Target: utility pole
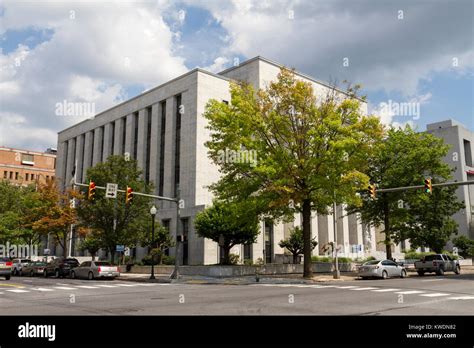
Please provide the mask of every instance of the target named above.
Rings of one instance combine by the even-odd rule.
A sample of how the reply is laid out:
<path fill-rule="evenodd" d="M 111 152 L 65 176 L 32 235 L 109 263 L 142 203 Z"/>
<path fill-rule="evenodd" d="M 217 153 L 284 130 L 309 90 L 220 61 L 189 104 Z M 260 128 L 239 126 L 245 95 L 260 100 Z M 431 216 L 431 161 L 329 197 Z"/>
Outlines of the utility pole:
<path fill-rule="evenodd" d="M 178 279 L 179 277 L 179 270 L 180 252 L 181 238 L 183 238 L 179 235 L 180 213 L 180 194 L 179 185 L 176 189 L 176 196 L 175 200 L 176 206 L 176 242 L 175 263 L 175 267 L 173 272 L 170 277 L 172 279 Z"/>
<path fill-rule="evenodd" d="M 336 197 L 335 192 L 334 190 L 333 197 L 333 219 L 334 239 L 334 245 L 333 247 L 335 255 L 335 267 L 333 277 L 335 279 L 339 279 L 340 277 L 340 272 L 338 266 L 338 260 L 337 239 L 337 214 Z"/>

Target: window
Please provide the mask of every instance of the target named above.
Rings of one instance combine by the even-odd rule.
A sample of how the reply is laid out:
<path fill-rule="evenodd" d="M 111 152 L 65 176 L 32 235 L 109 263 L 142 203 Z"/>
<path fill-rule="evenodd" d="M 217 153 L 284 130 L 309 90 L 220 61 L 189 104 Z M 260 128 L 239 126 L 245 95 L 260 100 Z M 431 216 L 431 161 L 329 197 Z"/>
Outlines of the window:
<path fill-rule="evenodd" d="M 26 173 L 25 176 L 25 181 L 28 181 L 29 179 L 29 173 Z"/>
<path fill-rule="evenodd" d="M 13 179 L 13 173 L 11 170 L 9 173 L 9 179 Z"/>
<path fill-rule="evenodd" d="M 126 117 L 123 117 L 122 120 L 122 144 L 121 151 L 122 149 L 122 154 L 125 154 L 126 140 Z"/>
<path fill-rule="evenodd" d="M 4 179 L 7 179 L 8 177 L 8 172 L 6 171 L 4 171 Z"/>
<path fill-rule="evenodd" d="M 15 180 L 18 180 L 19 176 L 19 172 L 15 172 Z"/>
<path fill-rule="evenodd" d="M 22 153 L 21 158 L 21 163 L 25 165 L 34 165 L 34 156 L 31 154 L 26 154 Z"/>
<path fill-rule="evenodd" d="M 103 162 L 104 160 L 104 147 L 105 131 L 105 127 L 103 126 L 102 125 L 100 133 L 101 135 L 100 156 L 100 162 Z"/>
<path fill-rule="evenodd" d="M 147 123 L 146 136 L 146 140 L 145 161 L 145 182 L 149 184 L 150 174 L 150 150 L 151 136 L 152 114 L 152 108 L 148 107 L 146 110 Z"/>
<path fill-rule="evenodd" d="M 139 117 L 139 113 L 137 112 L 135 113 L 134 114 L 134 135 L 133 140 L 134 138 L 133 149 L 133 159 L 137 159 L 138 138 L 138 133 Z"/>
<path fill-rule="evenodd" d="M 272 262 L 273 250 L 273 223 L 270 221 L 265 221 L 264 226 L 264 239 L 265 243 L 264 247 L 265 253 L 265 261 L 266 263 L 270 263 Z"/>
<path fill-rule="evenodd" d="M 188 218 L 183 218 L 181 219 L 182 229 L 182 234 L 184 238 L 184 241 L 182 247 L 183 253 L 182 257 L 183 265 L 187 265 L 188 263 L 188 240 L 189 220 Z"/>
<path fill-rule="evenodd" d="M 465 164 L 468 166 L 472 167 L 472 159 L 471 148 L 471 144 L 469 140 L 463 139 L 464 148 L 465 160 Z"/>
<path fill-rule="evenodd" d="M 252 259 L 251 250 L 252 252 L 252 244 L 244 244 L 244 260 L 248 260 Z"/>
<path fill-rule="evenodd" d="M 177 197 L 179 188 L 180 180 L 180 153 L 181 119 L 181 105 L 182 99 L 180 94 L 175 97 L 176 105 L 176 111 L 175 116 L 176 114 L 175 135 L 175 154 L 174 183 L 174 187 L 175 197 Z"/>
<path fill-rule="evenodd" d="M 161 119 L 160 140 L 159 175 L 159 187 L 158 194 L 163 197 L 164 185 L 164 167 L 165 147 L 165 143 L 166 121 L 166 101 L 162 101 L 164 102 L 161 102 Z"/>

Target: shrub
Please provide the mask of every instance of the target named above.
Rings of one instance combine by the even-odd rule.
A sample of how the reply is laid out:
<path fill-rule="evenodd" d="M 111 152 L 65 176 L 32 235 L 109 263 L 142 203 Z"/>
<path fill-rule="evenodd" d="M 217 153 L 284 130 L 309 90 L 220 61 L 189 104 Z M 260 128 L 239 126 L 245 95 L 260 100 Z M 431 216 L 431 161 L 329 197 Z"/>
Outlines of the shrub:
<path fill-rule="evenodd" d="M 229 254 L 229 263 L 232 265 L 236 265 L 238 264 L 240 260 L 240 256 L 236 254 L 231 254 L 233 253 Z"/>
<path fill-rule="evenodd" d="M 334 260 L 332 257 L 326 256 L 312 256 L 311 260 L 313 261 L 311 262 L 334 262 Z M 338 263 L 349 263 L 353 261 L 351 258 L 345 257 L 338 257 Z"/>
<path fill-rule="evenodd" d="M 244 265 L 248 265 L 249 266 L 253 265 L 253 260 L 251 259 L 245 259 L 244 261 Z"/>
<path fill-rule="evenodd" d="M 163 255 L 162 260 L 162 264 L 167 265 L 174 265 L 175 263 L 175 258 L 176 257 L 172 256 Z"/>
<path fill-rule="evenodd" d="M 427 255 L 436 254 L 433 252 L 417 252 L 413 250 L 411 250 L 405 253 L 405 259 L 409 259 L 420 260 L 426 256 Z"/>

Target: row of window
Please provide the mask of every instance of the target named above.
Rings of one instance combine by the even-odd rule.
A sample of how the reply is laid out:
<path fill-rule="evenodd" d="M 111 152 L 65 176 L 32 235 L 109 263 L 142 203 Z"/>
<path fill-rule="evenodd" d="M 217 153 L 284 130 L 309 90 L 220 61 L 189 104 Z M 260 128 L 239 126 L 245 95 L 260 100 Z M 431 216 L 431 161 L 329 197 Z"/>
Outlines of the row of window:
<path fill-rule="evenodd" d="M 127 115 L 111 123 L 109 138 L 111 141 L 107 144 L 104 143 L 105 135 L 105 127 L 102 126 L 91 131 L 90 144 L 90 157 L 86 158 L 85 151 L 86 135 L 83 134 L 76 138 L 70 143 L 66 141 L 64 149 L 65 158 L 63 170 L 63 177 L 67 178 L 67 156 L 70 152 L 73 157 L 72 163 L 76 163 L 76 153 L 77 139 L 82 136 L 82 158 L 78 159 L 83 168 L 93 165 L 94 151 L 96 146 L 100 146 L 98 161 L 104 161 L 104 147 L 107 146 L 110 154 L 117 153 L 125 154 L 127 139 Z M 174 153 L 174 194 L 176 195 L 179 187 L 181 127 L 181 117 L 180 108 L 182 101 L 181 94 L 174 97 L 176 107 L 175 112 Z M 163 196 L 164 178 L 165 138 L 166 128 L 166 99 L 159 103 L 161 109 L 160 122 L 161 122 L 158 143 L 158 152 L 159 156 L 158 171 L 158 194 Z M 150 181 L 151 134 L 152 132 L 152 107 L 150 106 L 145 109 L 144 134 L 144 161 L 143 165 L 144 179 L 147 183 Z M 132 114 L 132 124 L 128 126 L 133 130 L 129 133 L 133 139 L 131 143 L 130 155 L 133 159 L 137 159 L 138 155 L 139 111 Z M 121 144 L 115 144 L 115 131 L 116 127 L 122 126 Z M 76 175 L 79 182 L 83 181 L 83 170 Z M 96 132 L 100 132 L 99 144 L 95 144 L 96 140 Z M 115 149 L 116 145 L 121 145 L 121 149 Z M 69 145 L 74 147 L 68 150 Z"/>
<path fill-rule="evenodd" d="M 17 180 L 23 179 L 20 177 L 19 172 L 8 171 L 4 171 L 3 176 L 4 179 Z M 25 174 L 25 181 L 30 181 L 39 180 L 40 174 L 26 173 Z M 48 182 L 50 179 L 54 179 L 54 176 L 52 176 L 46 175 L 45 178 Z"/>

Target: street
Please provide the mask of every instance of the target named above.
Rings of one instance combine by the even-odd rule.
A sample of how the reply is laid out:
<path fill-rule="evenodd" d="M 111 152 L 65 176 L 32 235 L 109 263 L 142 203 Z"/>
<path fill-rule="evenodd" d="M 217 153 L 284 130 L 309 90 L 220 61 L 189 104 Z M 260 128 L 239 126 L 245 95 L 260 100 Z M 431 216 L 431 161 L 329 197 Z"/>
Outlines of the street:
<path fill-rule="evenodd" d="M 474 274 L 462 274 L 458 276 L 449 274 L 443 277 L 433 276 L 418 277 L 414 276 L 404 279 L 395 278 L 384 280 L 357 280 L 308 284 L 266 282 L 241 285 L 217 284 L 193 284 L 189 282 L 169 283 L 144 283 L 119 280 L 97 280 L 93 281 L 70 279 L 14 277 L 9 281 L 0 280 L 0 315 L 7 315 L 472 315 L 474 311 Z"/>

